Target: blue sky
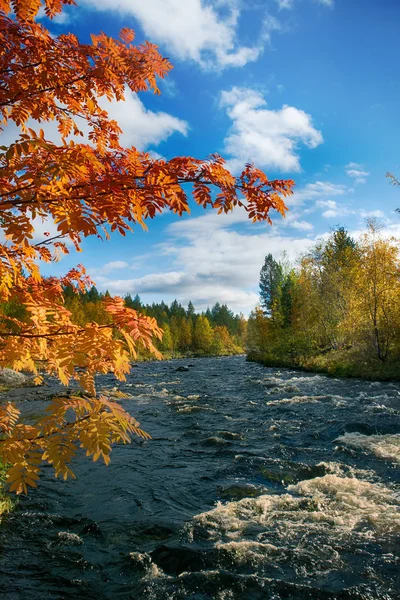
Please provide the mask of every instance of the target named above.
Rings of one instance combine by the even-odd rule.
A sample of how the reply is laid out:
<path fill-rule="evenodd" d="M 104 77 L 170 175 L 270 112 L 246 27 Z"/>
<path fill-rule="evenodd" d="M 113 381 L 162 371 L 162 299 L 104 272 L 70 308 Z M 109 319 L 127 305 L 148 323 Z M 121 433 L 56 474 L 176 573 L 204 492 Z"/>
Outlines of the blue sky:
<path fill-rule="evenodd" d="M 400 82 L 397 76 L 399 0 L 111 0 L 78 0 L 78 7 L 69 10 L 48 25 L 54 34 L 70 29 L 84 41 L 100 30 L 115 36 L 122 26 L 135 29 L 138 43 L 146 39 L 158 44 L 162 53 L 170 59 L 175 67 L 162 87 L 162 96 L 127 94 L 126 103 L 109 107 L 125 132 L 123 143 L 151 150 L 165 157 L 187 154 L 203 158 L 213 151 L 221 153 L 234 171 L 250 159 L 271 177 L 296 179 L 296 194 L 289 202 L 290 212 L 285 220 L 276 215 L 273 226 L 249 224 L 241 212 L 223 217 L 194 207 L 190 216 L 181 219 L 165 213 L 149 223 L 149 232 L 138 230 L 124 238 L 115 236 L 108 242 L 85 240 L 83 256 L 73 253 L 59 264 L 51 266 L 50 271 L 59 275 L 78 262 L 83 262 L 99 287 L 114 294 L 138 293 L 145 301 L 178 299 L 185 304 L 191 299 L 199 311 L 219 300 L 247 314 L 257 302 L 258 276 L 265 254 L 272 252 L 278 259 L 285 250 L 292 259 L 336 225 L 344 225 L 357 236 L 368 216 L 377 215 L 388 233 L 400 236 L 400 216 L 393 211 L 400 203 L 400 189 L 392 188 L 385 177 L 386 171 L 400 172 L 400 121 L 398 117 Z"/>

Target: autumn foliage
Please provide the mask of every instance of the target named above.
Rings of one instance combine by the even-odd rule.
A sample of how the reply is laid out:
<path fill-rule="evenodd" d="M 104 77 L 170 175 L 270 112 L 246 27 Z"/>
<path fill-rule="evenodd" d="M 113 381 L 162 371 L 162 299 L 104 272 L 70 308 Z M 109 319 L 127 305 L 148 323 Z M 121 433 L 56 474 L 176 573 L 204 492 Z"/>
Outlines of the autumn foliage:
<path fill-rule="evenodd" d="M 385 235 L 376 221 L 370 219 L 366 231 L 355 240 L 344 228 L 335 229 L 327 239 L 320 241 L 303 256 L 298 259 L 296 268 L 285 262 L 278 263 L 271 255 L 267 256 L 261 272 L 260 295 L 263 310 L 257 309 L 250 317 L 248 324 L 248 338 L 247 343 L 249 356 L 269 364 L 303 367 L 327 372 L 333 375 L 346 375 L 379 379 L 398 379 L 400 374 L 400 261 L 399 240 Z"/>
<path fill-rule="evenodd" d="M 253 221 L 270 220 L 269 213 L 272 208 L 284 215 L 286 207 L 282 198 L 291 193 L 293 181 L 269 180 L 263 172 L 248 164 L 237 178 L 225 168 L 223 159 L 215 154 L 206 160 L 184 157 L 156 160 L 147 153 L 120 146 L 121 130 L 104 109 L 104 100 L 123 101 L 126 88 L 136 93 L 151 90 L 158 95 L 157 79 L 165 76 L 172 67 L 153 44 L 133 45 L 134 33 L 124 28 L 116 41 L 104 34 L 92 35 L 92 44 L 81 44 L 74 34 L 54 36 L 35 20 L 42 3 L 48 17 L 53 17 L 74 0 L 0 0 L 0 105 L 1 127 L 15 130 L 15 141 L 7 147 L 0 146 L 0 194 L 3 241 L 0 246 L 0 300 L 1 304 L 14 300 L 25 307 L 27 317 L 21 319 L 0 313 L 0 365 L 32 372 L 39 384 L 43 373 L 54 375 L 65 385 L 76 379 L 82 391 L 78 395 L 54 399 L 43 418 L 29 424 L 22 422 L 18 411 L 11 403 L 0 407 L 0 459 L 9 465 L 8 480 L 10 490 L 20 493 L 37 484 L 41 462 L 53 464 L 56 476 L 72 477 L 70 462 L 81 448 L 94 460 L 101 458 L 108 464 L 112 442 L 129 442 L 131 434 L 147 437 L 136 421 L 120 405 L 115 395 L 96 394 L 94 374 L 112 372 L 123 381 L 140 344 L 158 357 L 153 341 L 163 335 L 155 320 L 126 307 L 121 298 L 106 298 L 105 307 L 112 318 L 110 324 L 89 323 L 82 327 L 75 324 L 63 301 L 63 287 L 71 286 L 78 291 L 92 285 L 81 265 L 61 278 L 42 278 L 38 261 L 55 262 L 68 252 L 67 240 L 80 250 L 82 239 L 91 235 L 107 238 L 114 230 L 125 236 L 135 223 L 145 227 L 146 221 L 167 208 L 179 215 L 189 211 L 188 183 L 194 202 L 226 213 L 238 206 L 243 207 Z M 34 242 L 34 218 L 56 223 L 58 235 Z M 62 141 L 58 144 L 45 136 L 40 123 L 55 121 Z"/>

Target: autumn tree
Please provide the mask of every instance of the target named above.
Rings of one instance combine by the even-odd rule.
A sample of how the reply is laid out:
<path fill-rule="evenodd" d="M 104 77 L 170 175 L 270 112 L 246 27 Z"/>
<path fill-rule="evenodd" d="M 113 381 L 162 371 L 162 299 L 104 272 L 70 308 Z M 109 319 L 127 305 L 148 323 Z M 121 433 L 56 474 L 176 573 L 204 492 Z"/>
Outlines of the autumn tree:
<path fill-rule="evenodd" d="M 213 331 L 209 321 L 205 315 L 199 315 L 196 320 L 195 324 L 193 338 L 194 336 L 194 347 L 197 352 L 201 354 L 207 354 L 210 352 L 213 340 Z"/>
<path fill-rule="evenodd" d="M 179 349 L 183 352 L 187 352 L 191 348 L 192 344 L 192 323 L 190 319 L 183 317 L 180 321 L 179 327 L 180 331 L 179 342 Z"/>
<path fill-rule="evenodd" d="M 250 164 L 237 176 L 229 173 L 221 156 L 213 155 L 205 160 L 182 156 L 169 159 L 156 159 L 147 153 L 121 146 L 119 125 L 109 117 L 102 100 L 123 101 L 126 90 L 138 93 L 148 90 L 159 93 L 157 80 L 167 74 L 172 67 L 152 43 L 134 45 L 134 32 L 124 28 L 116 40 L 103 33 L 92 35 L 90 44 L 82 44 L 73 33 L 54 36 L 35 19 L 42 4 L 47 17 L 52 18 L 62 11 L 63 5 L 73 5 L 75 0 L 0 0 L 0 124 L 15 132 L 15 142 L 0 148 L 0 182 L 1 226 L 5 241 L 0 246 L 0 303 L 15 301 L 27 312 L 22 316 L 0 316 L 0 365 L 33 372 L 37 384 L 42 381 L 42 372 L 57 376 L 65 386 L 77 379 L 82 391 L 80 395 L 55 398 L 42 418 L 29 425 L 22 421 L 18 410 L 11 404 L 0 407 L 0 452 L 3 463 L 10 465 L 8 476 L 10 490 L 20 493 L 36 485 L 43 460 L 53 465 L 56 476 L 72 477 L 71 461 L 81 448 L 94 460 L 101 458 L 108 464 L 113 442 L 128 442 L 133 434 L 147 437 L 133 417 L 127 413 L 112 396 L 95 391 L 94 374 L 112 372 L 119 379 L 124 381 L 140 344 L 155 356 L 159 356 L 153 341 L 163 335 L 155 320 L 127 307 L 122 298 L 105 296 L 103 303 L 111 321 L 101 326 L 93 322 L 82 325 L 75 324 L 62 296 L 65 287 L 83 291 L 93 285 L 81 265 L 59 278 L 42 278 L 38 261 L 53 262 L 69 251 L 66 241 L 80 251 L 83 238 L 90 236 L 106 238 L 114 231 L 124 236 L 135 224 L 146 228 L 146 222 L 167 209 L 179 215 L 189 211 L 189 189 L 196 205 L 226 213 L 237 207 L 244 209 L 252 221 L 270 220 L 270 211 L 286 212 L 284 197 L 291 193 L 293 181 L 270 181 L 264 173 Z M 36 243 L 33 238 L 34 224 L 37 219 L 56 224 L 57 234 Z M 46 137 L 40 123 L 57 123 L 61 144 Z"/>
<path fill-rule="evenodd" d="M 172 352 L 173 348 L 173 340 L 170 327 L 168 323 L 162 323 L 162 327 L 163 333 L 162 339 L 160 341 L 160 348 L 161 352 L 166 353 Z"/>
<path fill-rule="evenodd" d="M 319 330 L 319 343 L 328 348 L 337 349 L 348 343 L 347 327 L 343 326 L 348 310 L 348 304 L 354 279 L 354 273 L 358 270 L 359 261 L 357 245 L 345 228 L 339 227 L 333 231 L 327 240 L 316 244 L 308 254 L 303 257 L 300 276 L 302 280 L 302 284 L 308 288 L 308 296 L 304 299 L 307 305 L 303 307 L 313 323 L 312 327 L 314 331 Z"/>
<path fill-rule="evenodd" d="M 368 225 L 367 231 L 355 241 L 344 228 L 335 229 L 325 241 L 319 242 L 306 254 L 300 257 L 298 269 L 289 269 L 282 264 L 282 278 L 269 314 L 257 309 L 249 317 L 247 347 L 250 358 L 261 359 L 268 364 L 280 364 L 322 368 L 332 373 L 369 376 L 373 374 L 398 377 L 400 353 L 400 265 L 399 240 L 385 236 L 377 222 L 372 220 Z"/>
<path fill-rule="evenodd" d="M 260 306 L 258 306 L 250 313 L 249 317 L 247 331 L 246 347 L 249 358 L 264 358 L 268 351 L 269 343 L 269 325 L 268 320 Z"/>
<path fill-rule="evenodd" d="M 211 348 L 214 355 L 221 355 L 234 353 L 237 349 L 231 336 L 226 326 L 222 325 L 216 325 L 213 331 L 213 339 Z"/>
<path fill-rule="evenodd" d="M 400 298 L 399 249 L 397 241 L 393 238 L 386 239 L 381 235 L 379 225 L 372 219 L 368 225 L 367 231 L 362 237 L 359 244 L 360 260 L 358 267 L 354 274 L 353 290 L 350 315 L 348 320 L 349 328 L 353 325 L 352 330 L 356 339 L 363 341 L 370 347 L 377 358 L 384 363 L 390 356 L 399 337 L 400 322 Z"/>

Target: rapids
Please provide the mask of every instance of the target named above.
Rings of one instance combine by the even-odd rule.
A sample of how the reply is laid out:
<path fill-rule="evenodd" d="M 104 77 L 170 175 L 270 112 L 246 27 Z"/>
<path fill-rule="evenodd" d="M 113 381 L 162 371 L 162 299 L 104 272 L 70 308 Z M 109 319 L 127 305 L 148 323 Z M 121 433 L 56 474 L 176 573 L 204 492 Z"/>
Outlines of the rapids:
<path fill-rule="evenodd" d="M 117 385 L 133 397 L 122 402 L 154 439 L 115 447 L 109 468 L 80 458 L 75 464 L 77 481 L 55 481 L 50 467 L 45 467 L 42 482 L 0 526 L 0 597 L 6 600 L 120 600 L 242 599 L 393 600 L 400 598 L 400 526 L 399 473 L 400 451 L 400 384 L 341 380 L 247 363 L 242 356 L 138 364 L 125 384 Z M 15 390 L 9 395 L 29 417 L 42 413 L 46 404 L 43 390 Z M 99 378 L 100 386 L 115 386 L 112 376 Z M 189 364 L 189 371 L 176 372 L 178 367 Z M 50 382 L 48 390 L 53 392 L 57 384 Z"/>

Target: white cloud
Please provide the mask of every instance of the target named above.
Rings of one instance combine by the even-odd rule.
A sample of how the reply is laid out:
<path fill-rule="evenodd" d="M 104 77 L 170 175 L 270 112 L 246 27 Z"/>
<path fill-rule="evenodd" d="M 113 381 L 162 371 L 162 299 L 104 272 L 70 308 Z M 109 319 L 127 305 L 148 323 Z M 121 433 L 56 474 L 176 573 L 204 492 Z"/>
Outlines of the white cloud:
<path fill-rule="evenodd" d="M 316 181 L 318 182 L 308 184 L 299 190 L 295 191 L 294 195 L 287 199 L 287 204 L 290 206 L 294 206 L 303 204 L 308 201 L 324 199 L 331 196 L 341 196 L 351 192 L 347 186 L 326 181 Z"/>
<path fill-rule="evenodd" d="M 353 210 L 342 204 L 338 204 L 336 201 L 330 200 L 318 200 L 315 207 L 327 209 L 322 212 L 322 217 L 329 219 L 330 218 L 334 218 L 342 216 L 351 215 L 356 214 L 356 211 Z"/>
<path fill-rule="evenodd" d="M 123 132 L 121 136 L 121 144 L 127 146 L 134 146 L 139 149 L 144 149 L 150 146 L 157 146 L 176 132 L 186 136 L 188 132 L 188 123 L 164 112 L 153 112 L 146 109 L 136 93 L 127 90 L 125 94 L 125 102 L 108 102 L 106 99 L 101 101 L 102 107 L 108 111 L 110 118 L 115 119 L 119 124 Z"/>
<path fill-rule="evenodd" d="M 118 294 L 138 293 L 142 296 L 148 294 L 149 301 L 153 301 L 155 296 L 169 301 L 175 297 L 184 304 L 192 300 L 197 310 L 201 310 L 217 302 L 226 302 L 232 309 L 248 313 L 258 301 L 258 286 L 259 274 L 265 255 L 271 251 L 278 259 L 285 249 L 292 260 L 309 247 L 312 241 L 305 237 L 297 238 L 281 234 L 277 228 L 266 226 L 249 231 L 254 226 L 238 231 L 234 229 L 249 221 L 244 211 L 237 210 L 227 215 L 220 215 L 209 213 L 197 218 L 185 218 L 169 225 L 166 230 L 167 241 L 156 248 L 160 254 L 159 262 L 168 265 L 163 272 L 151 273 L 139 278 L 114 279 L 110 277 L 98 282 L 102 288 Z M 291 226 L 308 231 L 308 227 L 294 221 Z"/>
<path fill-rule="evenodd" d="M 46 217 L 48 218 L 36 217 L 31 221 L 34 230 L 33 235 L 32 242 L 35 243 L 41 242 L 59 235 L 59 232 L 56 224 L 51 216 Z M 68 239 L 59 240 L 65 243 Z"/>
<path fill-rule="evenodd" d="M 69 13 L 64 9 L 61 13 L 58 14 L 49 21 L 58 25 L 65 25 L 71 22 L 71 14 Z M 47 19 L 44 8 L 45 7 L 41 6 L 38 12 L 37 16 L 37 20 Z"/>
<path fill-rule="evenodd" d="M 339 204 L 335 201 L 331 200 L 318 200 L 315 205 L 318 208 L 326 209 L 322 213 L 323 218 L 333 218 L 350 215 L 357 215 L 363 219 L 376 218 L 383 220 L 387 223 L 388 222 L 383 211 L 379 210 L 369 210 L 371 211 L 363 210 L 360 211 L 352 209 L 347 206 L 343 204 Z"/>
<path fill-rule="evenodd" d="M 125 261 L 117 260 L 118 261 L 113 261 L 109 262 L 104 265 L 104 270 L 107 271 L 111 271 L 126 268 L 128 268 L 130 264 Z"/>
<path fill-rule="evenodd" d="M 146 36 L 152 41 L 165 45 L 169 53 L 183 60 L 193 60 L 205 68 L 241 67 L 258 58 L 263 51 L 262 34 L 258 43 L 252 47 L 238 44 L 237 31 L 240 14 L 239 3 L 235 0 L 216 0 L 209 2 L 201 0 L 83 0 L 80 2 L 97 10 L 119 12 L 125 16 L 131 16 L 138 20 Z"/>
<path fill-rule="evenodd" d="M 32 219 L 32 214 L 29 210 L 27 216 L 33 228 L 31 234 L 30 243 L 37 244 L 58 236 L 60 234 L 58 227 L 53 218 L 49 215 L 45 218 L 38 216 Z M 0 225 L 0 243 L 7 243 L 7 240 L 4 234 L 4 231 Z M 69 247 L 73 245 L 71 240 L 67 237 L 58 239 Z"/>
<path fill-rule="evenodd" d="M 313 226 L 312 224 L 306 221 L 302 220 L 303 221 L 295 220 L 291 222 L 290 221 L 290 226 L 301 231 L 312 231 L 314 227 Z"/>
<path fill-rule="evenodd" d="M 313 127 L 311 117 L 303 111 L 296 108 L 285 105 L 279 110 L 271 110 L 266 108 L 266 101 L 260 93 L 251 89 L 234 87 L 229 91 L 223 91 L 221 95 L 221 106 L 225 107 L 228 115 L 233 123 L 224 142 L 225 151 L 230 157 L 228 167 L 236 172 L 247 162 L 253 162 L 260 168 L 274 168 L 285 172 L 301 170 L 299 157 L 297 151 L 299 145 L 303 144 L 309 148 L 315 148 L 323 142 L 322 133 Z"/>
<path fill-rule="evenodd" d="M 293 9 L 295 0 L 276 0 L 277 3 L 280 10 L 286 9 L 290 10 Z"/>
<path fill-rule="evenodd" d="M 102 285 L 108 288 L 111 293 L 126 294 L 134 292 L 137 293 L 146 293 L 144 292 L 156 293 L 161 290 L 168 294 L 170 289 L 174 290 L 180 287 L 185 278 L 185 273 L 181 272 L 163 272 L 161 273 L 153 273 L 139 278 L 135 278 L 115 280 L 106 280 Z"/>
<path fill-rule="evenodd" d="M 320 208 L 336 209 L 337 207 L 337 203 L 336 201 L 328 200 L 320 200 L 316 202 L 316 206 Z"/>
<path fill-rule="evenodd" d="M 293 9 L 295 4 L 296 0 L 276 0 L 277 5 L 278 3 L 279 10 L 283 10 L 285 9 L 289 10 Z M 334 6 L 334 0 L 312 0 L 317 4 L 322 5 L 329 8 L 333 8 Z"/>
<path fill-rule="evenodd" d="M 385 214 L 380 210 L 375 210 L 367 211 L 363 210 L 360 212 L 360 216 L 365 219 L 374 218 L 380 219 L 384 219 L 385 218 Z"/>
<path fill-rule="evenodd" d="M 262 39 L 270 44 L 271 44 L 271 34 L 274 32 L 282 32 L 286 29 L 277 18 L 269 14 L 266 14 L 263 20 L 262 27 Z"/>
<path fill-rule="evenodd" d="M 346 173 L 349 177 L 353 178 L 356 184 L 366 184 L 366 178 L 371 174 L 365 170 L 364 166 L 358 163 L 350 162 L 345 168 Z"/>
<path fill-rule="evenodd" d="M 129 90 L 125 91 L 125 101 L 109 101 L 104 98 L 99 99 L 102 108 L 108 111 L 110 118 L 117 121 L 123 132 L 120 138 L 122 145 L 135 147 L 141 151 L 151 146 L 157 146 L 176 132 L 186 136 L 189 128 L 188 123 L 165 112 L 154 112 L 147 110 L 137 95 Z M 26 125 L 38 131 L 42 127 L 47 138 L 57 144 L 61 144 L 61 138 L 55 121 L 38 124 L 35 120 L 30 119 Z M 11 122 L 1 134 L 1 145 L 8 145 L 14 142 L 18 136 L 20 130 Z M 77 137 L 75 141 L 88 143 L 87 136 L 89 132 L 88 126 L 78 120 L 77 124 L 82 130 L 86 137 Z"/>
<path fill-rule="evenodd" d="M 191 238 L 196 235 L 204 235 L 223 229 L 228 229 L 235 225 L 246 224 L 250 224 L 247 212 L 243 209 L 238 208 L 229 213 L 218 214 L 214 211 L 209 211 L 201 217 L 178 220 L 169 225 L 167 229 L 168 234 L 175 236 Z"/>
<path fill-rule="evenodd" d="M 113 278 L 113 272 L 107 277 L 96 278 L 101 290 L 107 289 L 114 294 L 139 294 L 144 301 L 151 302 L 162 299 L 170 303 L 174 298 L 186 305 L 191 299 L 197 310 L 203 310 L 217 302 L 226 303 L 234 310 L 248 314 L 258 301 L 258 289 L 259 273 L 266 254 L 271 253 L 279 260 L 285 250 L 293 263 L 317 241 L 328 237 L 329 233 L 310 235 L 312 225 L 300 220 L 296 214 L 284 220 L 276 220 L 273 227 L 265 225 L 245 227 L 248 220 L 244 210 L 237 210 L 227 215 L 210 212 L 196 218 L 183 218 L 172 223 L 165 230 L 165 242 L 153 248 L 157 254 L 157 271 L 140 277 Z M 318 201 L 318 207 L 332 213 L 323 216 L 328 219 L 344 214 L 359 214 L 340 205 L 334 200 L 325 198 Z M 385 226 L 385 232 L 400 235 L 400 224 Z M 285 234 L 282 229 L 285 224 L 298 230 L 294 235 Z M 355 232 L 353 237 L 359 238 L 360 232 Z"/>

